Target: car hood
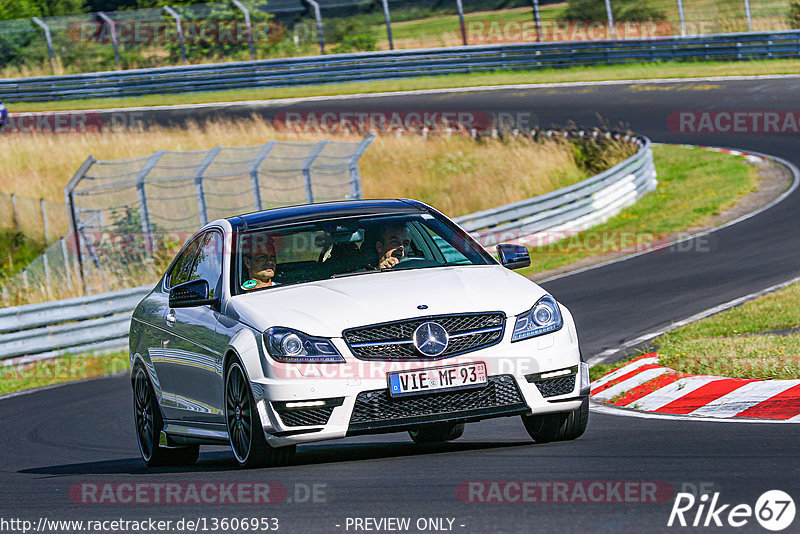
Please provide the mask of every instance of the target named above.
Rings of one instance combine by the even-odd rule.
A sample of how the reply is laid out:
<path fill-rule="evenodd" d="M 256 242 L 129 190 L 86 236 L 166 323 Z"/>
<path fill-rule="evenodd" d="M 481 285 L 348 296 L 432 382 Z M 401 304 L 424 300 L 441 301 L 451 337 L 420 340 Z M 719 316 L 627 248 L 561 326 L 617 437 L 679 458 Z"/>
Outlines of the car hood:
<path fill-rule="evenodd" d="M 348 328 L 409 318 L 456 313 L 492 311 L 503 311 L 510 317 L 530 309 L 545 291 L 533 282 L 500 266 L 467 266 L 379 272 L 270 289 L 231 298 L 227 311 L 241 321 L 261 331 L 273 326 L 290 327 L 314 336 L 339 337 Z"/>

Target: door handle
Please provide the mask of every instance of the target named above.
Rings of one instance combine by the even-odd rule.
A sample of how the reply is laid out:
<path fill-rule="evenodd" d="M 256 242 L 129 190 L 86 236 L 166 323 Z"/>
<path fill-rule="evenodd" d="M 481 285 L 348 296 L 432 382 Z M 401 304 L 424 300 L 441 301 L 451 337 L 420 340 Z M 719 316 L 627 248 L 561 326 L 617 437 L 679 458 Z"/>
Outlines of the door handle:
<path fill-rule="evenodd" d="M 173 326 L 176 320 L 176 318 L 174 310 L 169 310 L 166 316 L 166 321 L 169 326 Z"/>

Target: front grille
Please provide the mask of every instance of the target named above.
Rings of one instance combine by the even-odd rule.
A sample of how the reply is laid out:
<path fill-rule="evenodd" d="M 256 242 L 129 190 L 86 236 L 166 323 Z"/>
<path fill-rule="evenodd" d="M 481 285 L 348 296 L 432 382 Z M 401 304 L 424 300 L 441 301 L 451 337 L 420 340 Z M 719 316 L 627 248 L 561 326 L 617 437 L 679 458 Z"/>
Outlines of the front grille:
<path fill-rule="evenodd" d="M 392 398 L 386 389 L 363 392 L 358 395 L 350 423 L 352 429 L 354 426 L 365 427 L 386 422 L 399 425 L 407 421 L 427 416 L 442 415 L 457 415 L 470 416 L 469 412 L 502 408 L 512 409 L 525 407 L 520 391 L 513 376 L 509 375 L 490 376 L 486 387 L 457 391 L 433 393 L 419 396 Z"/>
<path fill-rule="evenodd" d="M 502 338 L 505 324 L 505 314 L 498 312 L 425 317 L 349 329 L 344 332 L 343 336 L 353 354 L 358 358 L 368 360 L 423 360 L 440 359 L 484 348 L 499 343 Z M 447 349 L 441 354 L 432 358 L 421 354 L 414 346 L 412 340 L 413 334 L 417 327 L 428 321 L 435 321 L 446 329 L 450 338 Z"/>
<path fill-rule="evenodd" d="M 285 426 L 309 426 L 326 425 L 332 413 L 334 406 L 324 406 L 326 407 L 307 408 L 276 410 Z"/>
<path fill-rule="evenodd" d="M 576 375 L 573 375 L 549 379 L 539 380 L 535 382 L 535 383 L 541 394 L 545 398 L 572 393 L 575 387 Z"/>

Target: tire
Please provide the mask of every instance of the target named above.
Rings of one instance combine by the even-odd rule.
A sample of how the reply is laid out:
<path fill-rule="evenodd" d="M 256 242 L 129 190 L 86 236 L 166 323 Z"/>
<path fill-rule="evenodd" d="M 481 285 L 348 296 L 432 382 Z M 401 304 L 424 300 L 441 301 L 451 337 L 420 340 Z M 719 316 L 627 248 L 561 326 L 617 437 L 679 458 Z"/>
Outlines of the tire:
<path fill-rule="evenodd" d="M 431 443 L 437 443 L 455 440 L 459 438 L 463 435 L 465 428 L 465 423 L 437 423 L 421 426 L 413 430 L 409 430 L 409 434 L 412 440 L 418 444 Z"/>
<path fill-rule="evenodd" d="M 176 448 L 166 448 L 159 445 L 159 440 L 163 424 L 160 410 L 149 378 L 144 368 L 138 364 L 134 371 L 133 389 L 134 403 L 134 416 L 136 428 L 137 440 L 142 458 L 148 467 L 163 466 L 181 466 L 192 465 L 197 461 L 199 454 L 199 445 Z"/>
<path fill-rule="evenodd" d="M 586 430 L 589 412 L 589 402 L 588 397 L 583 399 L 581 406 L 572 412 L 522 416 L 523 422 L 527 431 L 532 439 L 539 443 L 574 440 L 580 437 Z"/>
<path fill-rule="evenodd" d="M 225 416 L 231 449 L 238 465 L 242 468 L 251 468 L 281 466 L 289 464 L 294 456 L 296 449 L 295 445 L 278 448 L 274 448 L 267 443 L 263 432 L 253 396 L 241 364 L 235 359 L 227 366 L 225 384 Z"/>

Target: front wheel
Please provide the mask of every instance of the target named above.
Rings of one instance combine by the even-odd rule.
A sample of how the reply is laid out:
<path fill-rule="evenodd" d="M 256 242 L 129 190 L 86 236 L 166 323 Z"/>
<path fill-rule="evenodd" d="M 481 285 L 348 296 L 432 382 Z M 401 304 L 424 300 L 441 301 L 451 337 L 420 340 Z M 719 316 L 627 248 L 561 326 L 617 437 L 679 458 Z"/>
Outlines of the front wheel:
<path fill-rule="evenodd" d="M 240 467 L 249 468 L 287 465 L 294 456 L 296 445 L 274 448 L 267 443 L 261 425 L 252 393 L 246 379 L 246 375 L 238 361 L 233 361 L 228 367 L 226 375 L 225 390 L 225 415 L 230 444 L 235 458 Z"/>
<path fill-rule="evenodd" d="M 523 422 L 528 433 L 536 442 L 543 443 L 557 441 L 565 441 L 577 439 L 584 433 L 588 423 L 589 407 L 589 401 L 587 396 L 582 402 L 579 408 L 571 412 L 537 415 L 522 416 Z"/>
<path fill-rule="evenodd" d="M 450 441 L 460 438 L 464 434 L 465 427 L 465 423 L 433 423 L 435 424 L 424 425 L 409 431 L 409 435 L 414 442 L 422 444 L 425 443 L 436 443 Z"/>
<path fill-rule="evenodd" d="M 138 444 L 142 458 L 149 467 L 169 465 L 191 465 L 197 461 L 199 453 L 199 445 L 177 448 L 167 448 L 160 446 L 159 441 L 163 423 L 160 411 L 148 375 L 141 366 L 137 366 L 134 375 L 133 389 L 134 393 L 134 415 L 136 426 Z"/>

